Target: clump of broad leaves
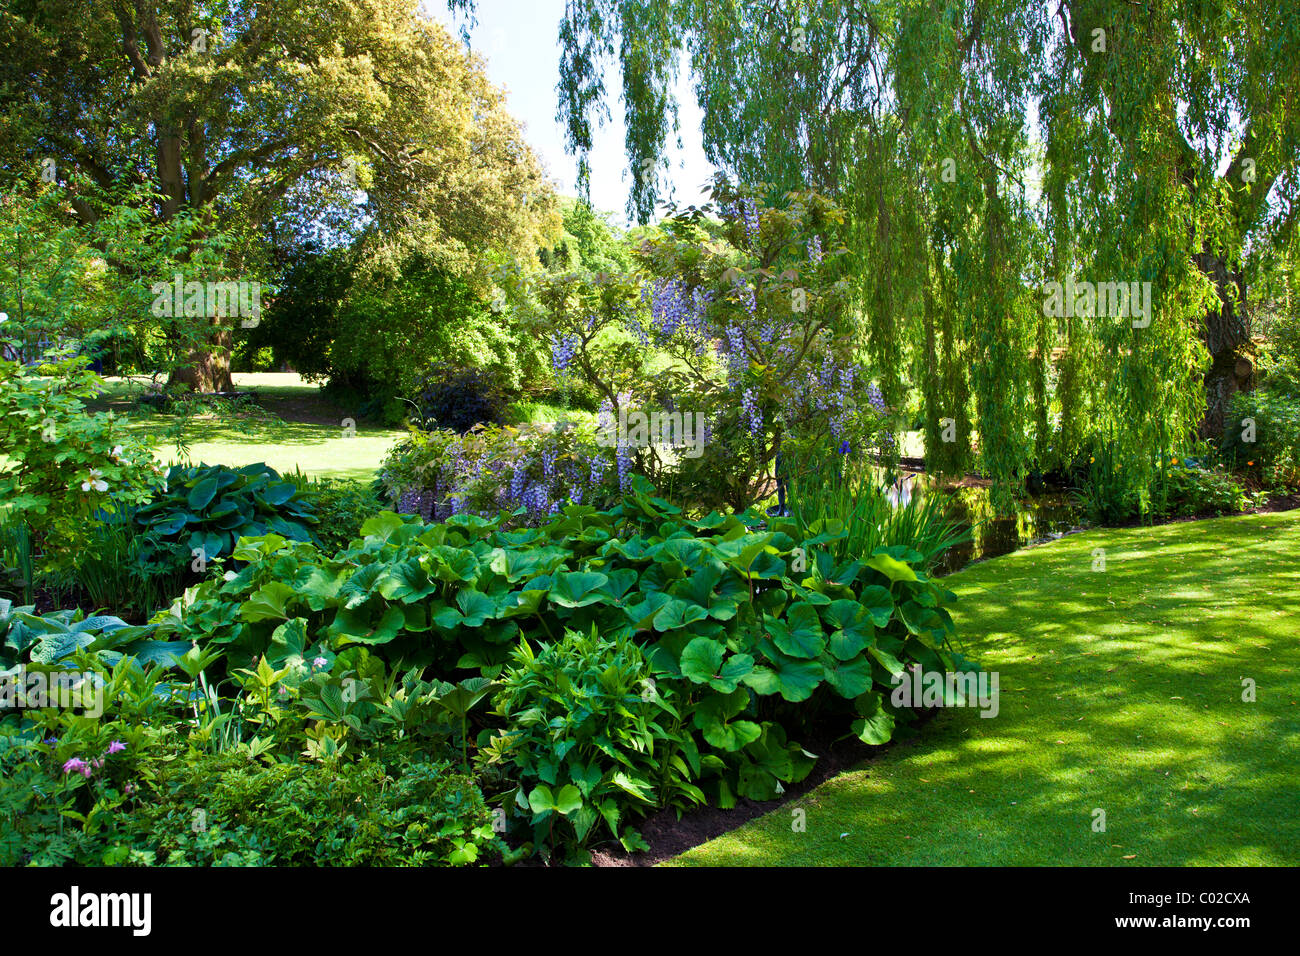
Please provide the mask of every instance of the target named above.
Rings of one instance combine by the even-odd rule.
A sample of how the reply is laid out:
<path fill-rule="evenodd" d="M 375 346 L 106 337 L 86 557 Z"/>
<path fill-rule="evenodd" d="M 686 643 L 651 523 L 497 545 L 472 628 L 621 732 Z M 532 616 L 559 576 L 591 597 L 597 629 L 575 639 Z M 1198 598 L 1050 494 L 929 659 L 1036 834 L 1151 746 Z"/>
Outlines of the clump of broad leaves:
<path fill-rule="evenodd" d="M 542 526 L 511 528 L 509 514 L 492 519 L 462 514 L 436 525 L 388 512 L 366 521 L 361 537 L 333 556 L 275 535 L 242 539 L 233 554 L 240 567 L 200 584 L 157 620 L 159 634 L 222 649 L 230 666 L 314 670 L 353 666 L 359 653 L 451 681 L 476 676 L 495 681 L 494 713 L 478 716 L 477 761 L 485 789 L 495 792 L 511 826 L 527 830 L 537 849 L 580 848 L 612 835 L 631 848 L 642 844 L 629 822 L 657 808 L 771 799 L 808 774 L 816 759 L 792 738 L 814 732 L 823 739 L 850 734 L 881 745 L 915 715 L 890 705 L 893 679 L 914 663 L 931 672 L 970 669 L 949 644 L 954 628 L 946 607 L 955 596 L 923 573 L 921 554 L 900 546 L 838 563 L 827 546 L 841 534 L 835 525 L 804 541 L 794 524 L 749 513 L 689 519 L 638 476 L 623 503 L 606 511 L 571 505 Z M 337 717 L 346 728 L 346 698 Z"/>

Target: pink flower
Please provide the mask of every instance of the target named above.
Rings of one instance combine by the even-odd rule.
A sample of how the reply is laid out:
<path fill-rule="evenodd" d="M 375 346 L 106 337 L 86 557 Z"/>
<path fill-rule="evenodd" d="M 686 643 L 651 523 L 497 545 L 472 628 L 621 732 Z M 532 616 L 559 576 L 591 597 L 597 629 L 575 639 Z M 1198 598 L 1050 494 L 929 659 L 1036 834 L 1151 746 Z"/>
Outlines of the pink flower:
<path fill-rule="evenodd" d="M 323 668 L 326 666 L 327 662 L 324 657 L 315 657 L 312 663 L 314 667 Z"/>
<path fill-rule="evenodd" d="M 117 740 L 113 740 L 110 744 L 107 750 L 107 754 L 111 755 L 115 753 L 124 751 L 127 749 L 125 744 Z"/>
<path fill-rule="evenodd" d="M 65 774 L 72 772 L 84 772 L 88 775 L 90 767 L 80 758 L 72 757 L 64 764 L 62 769 Z"/>

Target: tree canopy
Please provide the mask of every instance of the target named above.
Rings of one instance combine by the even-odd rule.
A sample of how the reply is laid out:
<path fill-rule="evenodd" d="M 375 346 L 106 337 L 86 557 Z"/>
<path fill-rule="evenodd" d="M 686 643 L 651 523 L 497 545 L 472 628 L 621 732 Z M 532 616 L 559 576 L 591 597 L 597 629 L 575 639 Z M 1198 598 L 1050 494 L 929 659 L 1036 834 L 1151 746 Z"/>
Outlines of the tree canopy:
<path fill-rule="evenodd" d="M 1217 438 L 1230 394 L 1252 383 L 1249 284 L 1291 249 L 1300 147 L 1300 13 L 1282 0 L 1168 0 L 1140 5 L 1119 0 L 678 0 L 569 0 L 559 32 L 562 62 L 559 112 L 581 169 L 604 99 L 606 70 L 621 69 L 632 188 L 628 207 L 643 221 L 651 215 L 663 184 L 664 146 L 674 124 L 673 85 L 686 55 L 702 113 L 707 158 L 736 178 L 785 190 L 811 183 L 829 191 L 849 212 L 863 343 L 891 403 L 900 403 L 905 369 L 917 371 L 929 457 L 952 470 L 977 461 L 1007 489 L 1032 468 L 1044 469 L 1105 444 L 1141 490 L 1162 455 L 1194 433 Z M 1075 281 L 1151 288 L 1150 318 L 1048 309 L 1043 289 Z"/>
<path fill-rule="evenodd" d="M 486 252 L 532 254 L 556 229 L 553 198 L 539 166 L 480 61 L 437 24 L 420 16 L 415 0 L 304 0 L 300 2 L 156 2 L 119 0 L 91 5 L 65 0 L 10 0 L 0 12 L 0 150 L 6 191 L 28 188 L 43 175 L 64 188 L 70 218 L 84 227 L 95 227 L 104 213 L 97 197 L 127 188 L 150 188 L 144 211 L 159 223 L 186 216 L 198 224 L 193 243 L 210 234 L 223 236 L 222 271 L 250 279 L 266 275 L 274 244 L 325 227 L 350 236 L 371 263 L 392 268 L 415 252 L 453 274 L 475 274 Z M 213 328 L 195 383 L 207 388 L 229 384 L 220 353 L 229 329 Z"/>

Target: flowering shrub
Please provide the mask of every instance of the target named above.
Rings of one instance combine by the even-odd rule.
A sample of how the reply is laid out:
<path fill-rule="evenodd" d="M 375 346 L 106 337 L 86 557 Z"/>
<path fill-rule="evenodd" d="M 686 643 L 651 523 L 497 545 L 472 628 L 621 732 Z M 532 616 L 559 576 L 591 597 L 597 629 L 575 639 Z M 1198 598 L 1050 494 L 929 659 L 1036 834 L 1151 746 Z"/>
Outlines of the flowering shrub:
<path fill-rule="evenodd" d="M 619 468 L 616 454 L 597 444 L 592 426 L 563 422 L 553 426 L 477 426 L 462 436 L 448 430 L 425 432 L 413 429 L 409 438 L 392 450 L 381 469 L 380 482 L 390 501 L 400 512 L 419 515 L 425 520 L 444 520 L 454 514 L 469 513 L 484 515 L 522 510 L 530 521 L 555 513 L 564 504 L 591 504 L 601 508 L 612 504 L 617 497 Z"/>
<path fill-rule="evenodd" d="M 885 411 L 877 391 L 872 401 L 863 369 L 857 363 L 841 243 L 843 212 L 817 192 L 790 192 L 772 204 L 761 201 L 759 190 L 739 190 L 720 180 L 713 189 L 721 224 L 690 215 L 670 218 L 638 247 L 638 275 L 569 274 L 542 276 L 534 314 L 520 313 L 535 335 L 548 335 L 556 375 L 583 380 L 603 397 L 601 412 L 608 422 L 622 422 L 626 410 L 691 413 L 707 422 L 703 453 L 686 455 L 672 445 L 619 438 L 614 444 L 623 471 L 633 468 L 679 500 L 704 509 L 726 506 L 739 511 L 772 493 L 780 455 L 791 437 L 860 441 L 879 430 Z"/>
<path fill-rule="evenodd" d="M 0 357 L 0 445 L 7 460 L 0 464 L 0 500 L 28 527 L 33 541 L 38 571 L 64 570 L 76 565 L 90 538 L 93 515 L 147 501 L 161 473 L 149 447 L 128 435 L 122 422 L 110 413 L 88 413 L 84 401 L 99 395 L 103 379 L 86 369 L 85 357 L 66 356 L 28 366 Z"/>

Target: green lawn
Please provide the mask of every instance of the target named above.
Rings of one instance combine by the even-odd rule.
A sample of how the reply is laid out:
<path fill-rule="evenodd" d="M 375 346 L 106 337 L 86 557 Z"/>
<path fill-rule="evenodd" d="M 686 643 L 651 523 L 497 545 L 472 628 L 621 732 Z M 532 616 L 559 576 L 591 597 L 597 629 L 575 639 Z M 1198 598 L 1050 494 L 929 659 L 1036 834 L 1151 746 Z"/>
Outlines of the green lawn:
<path fill-rule="evenodd" d="M 973 710 L 948 710 L 927 726 L 918 741 L 886 750 L 863 768 L 829 781 L 796 801 L 672 861 L 700 865 L 1294 865 L 1300 862 L 1300 642 L 1295 600 L 1300 593 L 1300 511 L 1125 530 L 1094 531 L 976 565 L 947 580 L 961 598 L 955 618 L 966 652 L 1000 675 L 1000 713 L 988 720 Z M 792 833 L 792 808 L 806 809 L 806 832 Z M 1257 701 L 1243 702 L 1243 677 L 1256 681 Z M 1106 549 L 1106 571 L 1093 572 L 1092 550 Z M 1094 809 L 1105 810 L 1106 832 L 1093 830 Z"/>
<path fill-rule="evenodd" d="M 356 416 L 322 401 L 317 386 L 306 383 L 293 373 L 236 373 L 232 376 L 237 390 L 256 390 L 263 405 L 281 418 L 277 421 L 223 421 L 198 417 L 187 424 L 190 461 L 237 466 L 261 461 L 282 472 L 292 472 L 296 468 L 312 476 L 370 481 L 391 447 L 405 434 L 403 430 L 371 426 L 359 421 Z M 111 379 L 102 406 L 125 412 L 131 420 L 131 430 L 153 436 L 158 441 L 157 456 L 163 463 L 178 460 L 175 446 L 164 436 L 175 417 L 156 413 L 126 403 L 129 388 L 122 379 Z M 356 423 L 355 434 L 345 434 L 343 419 L 351 417 Z"/>

